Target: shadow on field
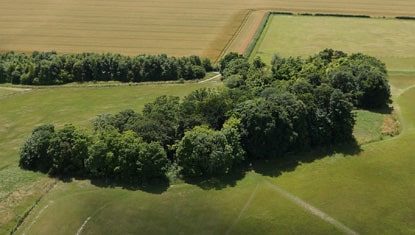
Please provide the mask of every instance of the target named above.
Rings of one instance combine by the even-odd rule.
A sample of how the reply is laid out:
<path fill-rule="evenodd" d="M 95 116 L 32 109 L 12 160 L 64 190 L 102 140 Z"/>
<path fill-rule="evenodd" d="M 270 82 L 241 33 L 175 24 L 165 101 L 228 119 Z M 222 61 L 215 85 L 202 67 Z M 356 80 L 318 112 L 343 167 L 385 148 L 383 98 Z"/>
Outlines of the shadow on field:
<path fill-rule="evenodd" d="M 234 187 L 239 180 L 243 179 L 246 173 L 249 169 L 247 166 L 242 165 L 237 167 L 236 167 L 232 170 L 226 175 L 221 176 L 217 177 L 208 177 L 190 178 L 186 178 L 184 179 L 186 183 L 196 185 L 201 188 L 205 190 L 208 190 L 213 189 L 218 190 L 229 187 Z"/>
<path fill-rule="evenodd" d="M 254 171 L 259 174 L 266 176 L 270 176 L 275 177 L 279 176 L 284 172 L 294 171 L 299 164 L 304 163 L 310 163 L 316 160 L 332 156 L 335 154 L 343 154 L 349 156 L 355 156 L 361 152 L 361 148 L 355 140 L 353 142 L 339 145 L 333 147 L 329 147 L 311 150 L 307 152 L 294 153 L 288 154 L 282 157 L 277 157 L 274 159 L 260 159 L 254 160 L 249 163 L 236 167 L 228 174 L 224 176 L 218 177 L 190 179 L 185 179 L 185 183 L 196 185 L 205 190 L 209 190 L 213 189 L 218 190 L 228 187 L 234 187 L 239 180 L 243 179 L 248 171 Z"/>
<path fill-rule="evenodd" d="M 160 194 L 166 191 L 170 185 L 167 179 L 156 179 L 142 183 L 132 183 L 124 182 L 120 180 L 106 179 L 100 179 L 80 178 L 82 177 L 76 178 L 70 178 L 60 177 L 58 178 L 64 182 L 70 182 L 74 179 L 79 180 L 90 180 L 91 184 L 98 187 L 105 188 L 120 188 L 133 191 L 137 191 L 138 190 L 154 194 Z"/>
<path fill-rule="evenodd" d="M 372 109 L 365 109 L 368 111 L 381 114 L 393 114 L 391 113 L 395 110 L 394 109 L 392 105 L 388 105 L 380 108 Z"/>
<path fill-rule="evenodd" d="M 284 156 L 273 159 L 261 159 L 253 160 L 249 163 L 241 164 L 226 175 L 218 177 L 184 178 L 184 181 L 189 184 L 195 185 L 205 190 L 212 190 L 210 189 L 220 190 L 228 187 L 232 187 L 236 186 L 236 183 L 244 178 L 247 172 L 252 171 L 262 175 L 275 177 L 279 176 L 283 173 L 293 171 L 302 163 L 310 163 L 316 160 L 332 156 L 336 154 L 343 154 L 349 156 L 356 156 L 362 150 L 355 140 L 353 142 L 336 146 L 310 150 L 309 152 L 294 153 L 288 154 Z M 90 182 L 97 187 L 108 188 L 116 188 L 120 187 L 129 190 L 139 190 L 154 194 L 160 194 L 166 191 L 170 185 L 168 179 L 160 179 L 148 181 L 144 183 L 126 183 L 121 180 L 99 179 L 90 179 Z M 68 182 L 72 181 L 73 178 L 59 178 L 63 181 Z M 81 180 L 85 180 L 90 178 L 76 178 Z"/>
<path fill-rule="evenodd" d="M 285 156 L 275 159 L 257 160 L 252 163 L 252 169 L 257 173 L 267 176 L 271 176 L 275 177 L 280 175 L 285 172 L 290 172 L 295 170 L 297 166 L 303 163 L 310 163 L 316 160 L 321 159 L 327 157 L 331 157 L 336 154 L 343 154 L 349 156 L 355 156 L 361 152 L 361 148 L 355 140 L 352 142 L 339 145 L 331 147 L 322 148 L 318 149 L 314 149 L 307 152 L 289 154 Z"/>

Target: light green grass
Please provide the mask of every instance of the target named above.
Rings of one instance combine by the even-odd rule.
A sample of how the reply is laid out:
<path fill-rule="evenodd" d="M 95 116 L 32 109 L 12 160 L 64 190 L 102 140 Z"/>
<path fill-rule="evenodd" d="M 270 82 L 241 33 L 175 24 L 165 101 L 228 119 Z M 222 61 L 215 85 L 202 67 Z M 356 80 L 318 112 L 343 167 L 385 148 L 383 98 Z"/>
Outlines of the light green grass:
<path fill-rule="evenodd" d="M 176 84 L 155 84 L 132 86 L 98 87 L 70 87 L 35 89 L 28 91 L 22 91 L 18 89 L 0 88 L 0 95 L 5 94 L 1 99 L 0 114 L 0 207 L 3 199 L 22 188 L 28 187 L 38 181 L 49 181 L 44 175 L 20 170 L 17 166 L 19 149 L 24 140 L 35 126 L 46 123 L 52 123 L 59 126 L 69 122 L 85 128 L 89 127 L 91 120 L 97 115 L 103 113 L 114 113 L 128 108 L 139 110 L 147 103 L 162 95 L 170 95 L 183 96 L 198 88 L 220 86 L 220 82 L 212 81 L 201 84 L 194 83 Z M 0 220 L 0 234 L 6 233 L 15 225 L 17 218 L 37 199 L 32 195 L 39 195 L 45 188 L 37 188 L 30 189 L 29 195 L 12 195 L 20 203 L 6 206 L 11 206 L 0 213 L 9 215 L 13 214 L 11 221 L 5 215 Z"/>
<path fill-rule="evenodd" d="M 272 15 L 264 32 L 253 52 L 251 57 L 259 56 L 268 64 L 271 60 L 272 56 L 276 53 L 282 56 L 300 56 L 305 57 L 317 53 L 326 48 L 331 48 L 344 51 L 348 53 L 360 52 L 375 56 L 384 61 L 387 65 L 390 71 L 394 71 L 411 72 L 415 71 L 415 21 L 406 20 L 384 19 L 373 19 L 330 17 L 302 16 L 292 16 Z"/>
<path fill-rule="evenodd" d="M 415 206 L 413 180 L 415 176 L 415 159 L 413 155 L 413 142 L 415 138 L 415 113 L 414 109 L 415 89 L 412 89 L 395 98 L 399 107 L 403 129 L 402 135 L 387 140 L 364 145 L 361 153 L 355 156 L 336 154 L 311 162 L 305 161 L 299 165 L 291 167 L 272 162 L 275 173 L 267 176 L 253 170 L 230 186 L 220 189 L 205 190 L 196 185 L 182 184 L 175 185 L 160 193 L 150 193 L 145 191 L 98 187 L 85 180 L 68 183 L 61 183 L 45 196 L 19 229 L 17 235 L 30 231 L 30 234 L 75 234 L 88 217 L 92 217 L 83 228 L 83 234 L 132 234 L 136 233 L 155 234 L 240 234 L 275 234 L 276 232 L 284 234 L 342 234 L 339 229 L 315 216 L 284 197 L 270 187 L 267 182 L 272 182 L 362 234 L 383 234 L 412 233 L 415 228 L 414 212 Z M 376 119 L 370 113 L 367 120 Z M 255 192 L 250 203 L 249 198 Z"/>
<path fill-rule="evenodd" d="M 383 137 L 381 133 L 381 130 L 384 118 L 385 115 L 379 113 L 362 110 L 355 111 L 356 119 L 356 123 L 354 129 L 353 134 L 359 144 L 362 144 L 379 140 Z"/>

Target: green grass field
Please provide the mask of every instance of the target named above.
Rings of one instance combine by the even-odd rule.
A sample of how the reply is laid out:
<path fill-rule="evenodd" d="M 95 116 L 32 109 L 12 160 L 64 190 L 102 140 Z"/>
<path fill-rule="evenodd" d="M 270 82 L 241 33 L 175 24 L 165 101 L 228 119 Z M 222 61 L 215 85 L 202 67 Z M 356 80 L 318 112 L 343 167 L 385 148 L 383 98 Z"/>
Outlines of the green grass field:
<path fill-rule="evenodd" d="M 252 53 L 251 57 L 260 56 L 268 64 L 271 60 L 273 55 L 276 53 L 281 56 L 300 56 L 304 57 L 315 54 L 326 48 L 331 48 L 344 51 L 348 53 L 360 52 L 374 56 L 380 59 L 386 63 L 390 73 L 399 73 L 403 75 L 407 75 L 415 72 L 415 29 L 415 21 L 407 20 L 383 19 L 370 19 L 337 17 L 293 16 L 271 15 L 269 22 Z"/>
<path fill-rule="evenodd" d="M 415 232 L 415 187 L 413 181 L 415 177 L 415 160 L 413 150 L 415 138 L 415 76 L 409 63 L 401 63 L 391 75 L 394 104 L 400 119 L 402 131 L 399 136 L 363 145 L 360 152 L 348 154 L 335 153 L 327 155 L 316 153 L 299 154 L 292 156 L 293 162 L 273 161 L 260 165 L 256 164 L 244 175 L 237 175 L 215 182 L 203 182 L 198 184 L 178 183 L 166 188 L 161 186 L 142 190 L 130 190 L 119 187 L 110 187 L 86 180 L 76 180 L 72 182 L 58 182 L 47 194 L 43 192 L 56 182 L 40 174 L 20 170 L 17 166 L 19 146 L 35 125 L 46 122 L 53 122 L 59 126 L 69 121 L 87 128 L 91 118 L 100 113 L 118 111 L 126 108 L 141 109 L 145 103 L 162 94 L 183 95 L 199 87 L 218 87 L 218 83 L 189 84 L 106 87 L 73 87 L 41 89 L 21 92 L 1 98 L 0 113 L 0 188 L 0 234 L 7 234 L 15 225 L 20 216 L 42 195 L 41 199 L 18 229 L 16 234 L 241 234 L 341 234 L 352 230 L 362 234 L 410 234 Z M 362 132 L 368 139 L 377 140 L 379 133 L 375 131 L 382 117 L 376 114 L 359 111 L 356 131 Z M 304 49 L 311 43 L 304 37 Z M 408 48 L 406 57 L 402 54 L 402 58 L 413 56 Z M 290 48 L 289 40 L 282 48 Z M 355 46 L 358 50 L 360 45 L 357 41 Z M 388 38 L 390 34 L 379 34 Z M 378 50 L 384 49 L 377 45 Z"/>
<path fill-rule="evenodd" d="M 137 233 L 154 234 L 201 234 L 273 234 L 277 231 L 283 234 L 340 234 L 345 231 L 315 215 L 280 191 L 281 188 L 290 194 L 317 208 L 354 231 L 364 234 L 411 234 L 415 227 L 414 217 L 415 201 L 411 195 L 415 195 L 413 183 L 415 168 L 415 161 L 412 144 L 415 139 L 415 115 L 414 110 L 415 89 L 411 89 L 394 98 L 400 109 L 400 115 L 403 126 L 402 134 L 394 138 L 361 146 L 363 151 L 354 155 L 335 154 L 310 162 L 307 156 L 297 156 L 303 162 L 291 166 L 278 162 L 267 163 L 270 172 L 254 165 L 254 169 L 243 176 L 227 181 L 228 185 L 222 187 L 214 188 L 183 183 L 174 185 L 165 190 L 134 190 L 101 187 L 84 180 L 67 183 L 59 182 L 40 202 L 18 230 L 17 234 L 73 234 L 79 231 L 83 234 L 100 234 L 104 233 L 121 234 Z"/>
<path fill-rule="evenodd" d="M 96 115 L 104 113 L 113 113 L 129 108 L 139 110 L 147 103 L 161 95 L 170 95 L 183 96 L 198 88 L 207 87 L 215 87 L 221 84 L 213 80 L 205 83 L 165 84 L 154 84 L 131 86 L 97 87 L 70 87 L 35 89 L 0 87 L 0 149 L 3 149 L 0 153 L 0 215 L 0 234 L 6 233 L 15 225 L 16 221 L 45 190 L 45 184 L 52 183 L 44 175 L 20 170 L 17 166 L 19 148 L 24 140 L 35 126 L 45 123 L 53 123 L 60 126 L 66 123 L 73 123 L 86 128 L 90 127 L 90 122 Z"/>

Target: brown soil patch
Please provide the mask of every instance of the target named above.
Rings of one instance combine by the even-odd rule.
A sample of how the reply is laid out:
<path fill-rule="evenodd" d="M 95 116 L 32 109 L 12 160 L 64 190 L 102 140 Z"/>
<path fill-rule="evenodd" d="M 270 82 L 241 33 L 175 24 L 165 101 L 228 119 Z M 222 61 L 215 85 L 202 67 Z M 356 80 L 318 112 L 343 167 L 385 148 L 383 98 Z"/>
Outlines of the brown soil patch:
<path fill-rule="evenodd" d="M 400 128 L 399 121 L 396 119 L 394 114 L 390 115 L 388 115 L 384 117 L 383 123 L 381 128 L 382 134 L 382 135 L 393 136 L 394 136 L 400 133 L 399 132 Z"/>

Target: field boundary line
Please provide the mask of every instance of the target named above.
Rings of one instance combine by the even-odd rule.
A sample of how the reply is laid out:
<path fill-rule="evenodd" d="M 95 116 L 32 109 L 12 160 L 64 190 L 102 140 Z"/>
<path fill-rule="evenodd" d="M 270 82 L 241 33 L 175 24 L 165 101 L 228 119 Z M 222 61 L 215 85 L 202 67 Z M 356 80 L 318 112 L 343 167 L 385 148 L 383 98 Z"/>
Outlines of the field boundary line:
<path fill-rule="evenodd" d="M 255 188 L 242 208 L 239 213 L 237 217 L 233 222 L 226 232 L 227 235 L 231 232 L 233 228 L 239 221 L 243 214 L 249 206 L 254 198 L 259 185 L 258 183 Z"/>
<path fill-rule="evenodd" d="M 39 212 L 29 225 L 29 226 L 24 229 L 23 234 L 24 235 L 25 235 L 27 231 L 29 231 L 31 227 L 35 224 L 40 217 L 43 212 L 48 208 L 51 203 L 53 203 L 53 201 L 52 201 L 49 203 L 40 210 Z"/>
<path fill-rule="evenodd" d="M 247 9 L 246 8 L 247 12 L 241 23 L 238 28 L 232 36 L 225 46 L 221 51 L 217 58 L 216 58 L 214 62 L 217 63 L 227 52 L 227 51 L 232 44 L 236 39 L 246 24 L 247 20 L 248 22 L 249 16 L 256 10 L 251 9 Z"/>
<path fill-rule="evenodd" d="M 268 25 L 268 23 L 270 19 L 273 14 L 271 11 L 267 11 L 263 17 L 263 18 L 261 21 L 261 22 L 256 30 L 255 34 L 253 36 L 251 41 L 248 46 L 244 49 L 244 56 L 248 58 L 250 58 L 250 57 L 252 53 L 255 49 L 259 41 Z"/>
<path fill-rule="evenodd" d="M 267 180 L 267 184 L 281 195 L 295 204 L 301 207 L 312 214 L 327 222 L 331 224 L 346 234 L 353 235 L 357 235 L 358 233 L 337 220 L 315 207 L 304 201 L 298 197 L 286 191 L 280 187 L 274 184 Z"/>
<path fill-rule="evenodd" d="M 55 180 L 47 189 L 44 194 L 41 195 L 32 205 L 29 209 L 25 211 L 21 217 L 20 217 L 16 223 L 16 225 L 10 230 L 10 234 L 15 234 L 15 233 L 21 226 L 25 221 L 30 214 L 33 213 L 35 208 L 40 202 L 44 197 L 47 194 L 57 185 L 58 181 Z M 49 202 L 47 206 L 48 208 L 49 204 Z M 39 216 L 38 214 L 37 218 Z M 26 230 L 25 228 L 24 232 Z"/>

